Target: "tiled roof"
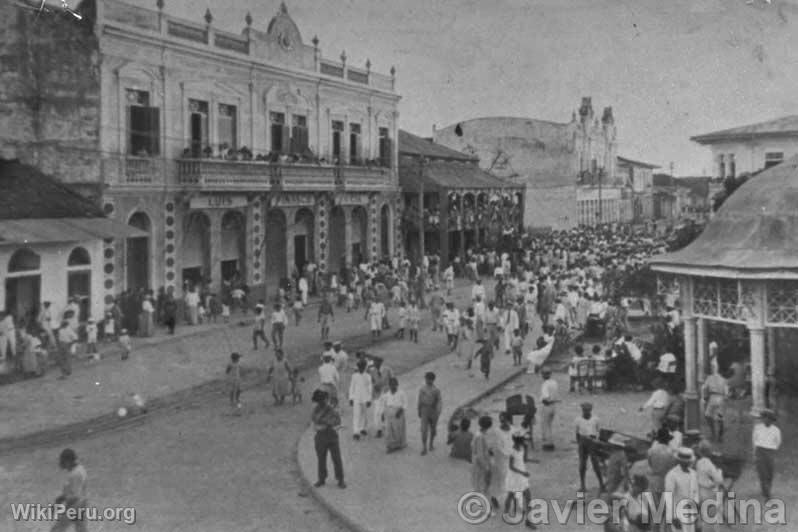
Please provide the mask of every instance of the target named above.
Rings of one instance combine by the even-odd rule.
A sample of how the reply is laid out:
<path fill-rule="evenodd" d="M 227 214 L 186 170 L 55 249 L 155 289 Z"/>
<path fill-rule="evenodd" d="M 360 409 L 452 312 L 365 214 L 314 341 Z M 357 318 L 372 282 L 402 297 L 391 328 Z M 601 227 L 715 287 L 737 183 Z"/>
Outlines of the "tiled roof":
<path fill-rule="evenodd" d="M 798 136 L 798 115 L 787 116 L 763 122 L 731 128 L 691 137 L 691 140 L 703 144 L 710 144 L 717 141 L 754 137 L 755 136 L 774 136 L 778 135 L 793 136 Z"/>
<path fill-rule="evenodd" d="M 429 139 L 426 139 L 408 132 L 400 129 L 399 136 L 398 150 L 400 155 L 405 155 L 422 156 L 431 159 L 436 158 L 443 159 L 467 161 L 478 161 L 477 157 L 457 151 L 436 143 Z"/>
<path fill-rule="evenodd" d="M 54 178 L 46 175 L 35 168 L 21 163 L 17 160 L 0 159 L 0 220 L 23 219 L 87 218 L 103 217 L 102 210 L 92 202 L 72 190 Z"/>
<path fill-rule="evenodd" d="M 504 188 L 523 189 L 524 185 L 491 175 L 483 170 L 474 162 L 467 162 L 435 159 L 431 159 L 424 167 L 424 186 L 446 189 L 499 189 Z M 411 190 L 416 190 L 421 182 L 418 164 L 400 164 L 399 169 L 400 184 Z"/>
<path fill-rule="evenodd" d="M 685 248 L 676 252 L 654 257 L 650 261 L 654 268 L 664 271 L 713 275 L 729 277 L 764 276 L 771 278 L 787 277 L 798 278 L 798 155 L 763 172 L 741 186 L 726 200 L 698 238 Z"/>

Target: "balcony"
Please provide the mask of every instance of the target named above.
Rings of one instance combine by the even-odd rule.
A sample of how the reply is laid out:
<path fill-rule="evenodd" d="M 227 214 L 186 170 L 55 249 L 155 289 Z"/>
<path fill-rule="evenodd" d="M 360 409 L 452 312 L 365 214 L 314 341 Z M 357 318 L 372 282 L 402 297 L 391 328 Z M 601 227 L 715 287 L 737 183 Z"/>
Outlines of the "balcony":
<path fill-rule="evenodd" d="M 164 184 L 165 175 L 164 170 L 164 161 L 160 158 L 120 155 L 103 159 L 103 171 L 106 177 L 106 182 L 112 185 L 127 187 L 137 187 L 160 186 Z"/>
<path fill-rule="evenodd" d="M 274 188 L 289 191 L 314 190 L 334 190 L 342 187 L 348 190 L 371 190 L 381 188 L 389 182 L 389 168 L 341 166 L 296 163 L 290 164 L 280 164 L 261 161 L 240 161 L 217 159 L 179 159 L 178 164 L 178 181 L 180 185 L 199 188 L 205 190 L 270 190 Z"/>

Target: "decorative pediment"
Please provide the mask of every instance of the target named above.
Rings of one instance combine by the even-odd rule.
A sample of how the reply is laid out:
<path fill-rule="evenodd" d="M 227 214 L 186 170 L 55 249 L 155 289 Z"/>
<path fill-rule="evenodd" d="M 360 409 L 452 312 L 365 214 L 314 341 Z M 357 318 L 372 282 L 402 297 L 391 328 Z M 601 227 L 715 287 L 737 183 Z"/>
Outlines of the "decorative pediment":
<path fill-rule="evenodd" d="M 264 100 L 267 105 L 272 105 L 276 104 L 288 107 L 307 109 L 313 108 L 313 104 L 309 99 L 304 91 L 292 84 L 286 83 L 278 83 L 269 88 L 265 93 Z"/>
<path fill-rule="evenodd" d="M 233 98 L 237 99 L 249 97 L 246 88 L 240 87 L 217 81 L 206 80 L 187 80 L 180 83 L 184 91 L 200 94 L 211 95 L 216 95 L 222 99 L 227 98 Z"/>

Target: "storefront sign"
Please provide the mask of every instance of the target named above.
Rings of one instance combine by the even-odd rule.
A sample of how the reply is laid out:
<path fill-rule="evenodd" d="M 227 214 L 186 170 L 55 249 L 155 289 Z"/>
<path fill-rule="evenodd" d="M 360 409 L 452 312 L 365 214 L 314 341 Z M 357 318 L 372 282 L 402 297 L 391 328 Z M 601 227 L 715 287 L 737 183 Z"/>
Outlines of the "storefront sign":
<path fill-rule="evenodd" d="M 284 193 L 277 196 L 273 196 L 270 203 L 272 207 L 282 207 L 303 206 L 307 206 L 311 207 L 315 205 L 316 200 L 312 194 L 290 193 Z"/>
<path fill-rule="evenodd" d="M 190 208 L 192 209 L 239 208 L 247 206 L 247 199 L 245 196 L 231 195 L 205 195 L 191 198 L 190 203 Z"/>
<path fill-rule="evenodd" d="M 335 195 L 335 203 L 341 205 L 367 205 L 369 201 L 369 196 L 365 194 L 340 193 Z"/>

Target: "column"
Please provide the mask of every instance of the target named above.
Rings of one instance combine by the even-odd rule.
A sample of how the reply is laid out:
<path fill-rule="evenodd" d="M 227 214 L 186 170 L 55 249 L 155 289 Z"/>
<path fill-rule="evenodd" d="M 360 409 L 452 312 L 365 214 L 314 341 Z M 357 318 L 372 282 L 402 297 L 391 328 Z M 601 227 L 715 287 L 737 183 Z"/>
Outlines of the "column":
<path fill-rule="evenodd" d="M 766 398 L 768 407 L 774 409 L 776 404 L 776 329 L 772 327 L 766 328 L 767 340 L 767 362 L 766 369 L 767 379 L 767 393 Z"/>
<path fill-rule="evenodd" d="M 352 208 L 344 208 L 345 222 L 345 251 L 344 249 L 345 262 L 348 267 L 351 267 L 353 258 L 352 255 Z M 338 268 L 338 264 L 333 266 Z"/>
<path fill-rule="evenodd" d="M 464 198 L 464 193 L 462 190 L 459 197 L 458 209 L 460 214 L 460 221 L 459 238 L 460 240 L 459 253 L 461 268 L 464 264 L 465 260 L 465 233 Z"/>
<path fill-rule="evenodd" d="M 439 206 L 440 220 L 439 235 L 440 244 L 439 248 L 440 264 L 440 271 L 448 267 L 449 261 L 449 201 L 448 190 L 442 189 L 438 191 L 439 197 Z"/>
<path fill-rule="evenodd" d="M 285 208 L 286 224 L 286 273 L 288 278 L 292 278 L 291 275 L 294 268 L 295 248 L 294 239 L 296 228 L 294 221 L 298 209 L 294 208 Z"/>
<path fill-rule="evenodd" d="M 697 352 L 698 356 L 697 377 L 698 384 L 702 384 L 705 380 L 707 375 L 708 360 L 707 359 L 707 341 L 706 332 L 707 326 L 706 319 L 702 318 L 698 318 L 697 323 Z"/>
<path fill-rule="evenodd" d="M 210 258 L 209 262 L 211 285 L 211 289 L 215 291 L 220 290 L 222 284 L 220 263 L 221 261 L 221 245 L 222 240 L 221 227 L 221 211 L 216 209 L 211 209 L 207 211 L 210 222 Z"/>
<path fill-rule="evenodd" d="M 751 361 L 752 406 L 751 415 L 758 416 L 761 410 L 765 408 L 765 332 L 765 328 L 759 324 L 753 325 L 749 325 Z"/>
<path fill-rule="evenodd" d="M 696 318 L 691 316 L 684 318 L 684 339 L 685 361 L 685 390 L 684 394 L 686 406 L 685 413 L 685 430 L 700 429 L 700 410 L 698 402 L 698 395 L 696 379 Z"/>

